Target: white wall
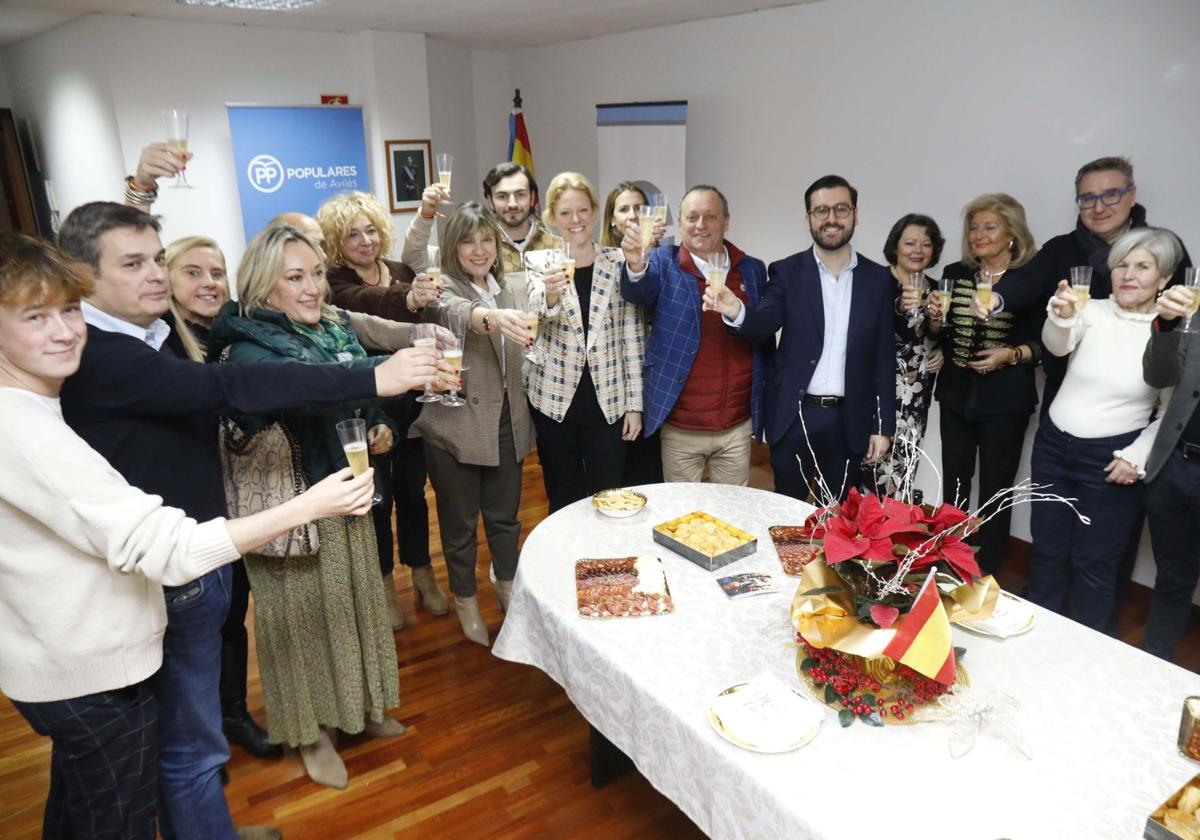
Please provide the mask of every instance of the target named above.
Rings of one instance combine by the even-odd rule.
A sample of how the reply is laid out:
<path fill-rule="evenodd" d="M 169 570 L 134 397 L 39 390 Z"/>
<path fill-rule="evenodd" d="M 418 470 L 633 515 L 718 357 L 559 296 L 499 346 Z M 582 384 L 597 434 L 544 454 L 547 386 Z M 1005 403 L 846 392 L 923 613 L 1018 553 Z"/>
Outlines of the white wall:
<path fill-rule="evenodd" d="M 1005 190 L 1023 202 L 1039 243 L 1074 226 L 1073 177 L 1078 165 L 1105 154 L 1130 154 L 1151 223 L 1169 226 L 1200 251 L 1200 175 L 1193 139 L 1200 135 L 1200 69 L 1193 44 L 1200 29 L 1200 5 L 1190 0 L 1157 0 L 1136 4 L 1115 0 L 1015 0 L 1001 5 L 946 0 L 835 0 L 513 52 L 508 63 L 509 86 L 520 86 L 541 180 L 571 168 L 596 177 L 596 103 L 685 99 L 689 101 L 687 180 L 720 185 L 732 202 L 731 240 L 768 262 L 809 246 L 801 196 L 807 184 L 829 171 L 846 175 L 861 190 L 857 248 L 877 260 L 892 222 L 908 211 L 928 212 L 940 221 L 949 241 L 942 264 L 958 259 L 962 205 L 981 192 Z M 1014 533 L 1028 539 L 1028 510 L 1014 513 Z M 926 447 L 939 458 L 935 410 Z M 921 484 L 932 487 L 932 473 L 926 468 Z M 1028 442 L 1023 474 L 1028 475 Z"/>
<path fill-rule="evenodd" d="M 428 72 L 429 108 L 434 153 L 448 152 L 454 156 L 452 188 L 456 201 L 479 197 L 481 175 L 477 161 L 476 130 L 472 52 L 469 48 L 431 38 L 426 41 Z"/>
<path fill-rule="evenodd" d="M 12 108 L 12 97 L 8 82 L 8 75 L 3 65 L 0 63 L 0 108 Z"/>
<path fill-rule="evenodd" d="M 508 116 L 511 111 L 514 85 L 510 79 L 510 54 L 493 51 L 475 50 L 472 54 L 472 67 L 476 132 L 476 154 L 480 179 L 496 164 L 506 159 L 508 138 Z M 536 172 L 541 173 L 540 182 L 548 183 L 536 131 L 530 130 Z M 532 113 L 527 99 L 524 107 L 527 123 L 532 118 L 531 113 L 550 114 L 543 106 L 534 106 Z M 460 192 L 458 196 L 461 200 L 465 195 Z"/>
<path fill-rule="evenodd" d="M 164 241 L 201 232 L 220 241 L 233 269 L 244 246 L 225 103 L 318 104 L 320 93 L 348 93 L 352 103 L 363 104 L 373 192 L 387 202 L 383 139 L 430 137 L 427 75 L 424 35 L 386 32 L 347 34 L 190 23 L 98 15 L 84 18 L 3 51 L 16 112 L 30 118 L 38 132 L 64 214 L 79 203 L 99 199 L 120 200 L 122 178 L 134 170 L 142 146 L 165 137 L 159 110 L 175 106 L 192 112 L 190 148 L 196 153 L 187 173 L 196 190 L 179 192 L 163 186 L 155 211 L 164 215 Z M 396 216 L 398 226 L 407 225 L 408 216 Z"/>

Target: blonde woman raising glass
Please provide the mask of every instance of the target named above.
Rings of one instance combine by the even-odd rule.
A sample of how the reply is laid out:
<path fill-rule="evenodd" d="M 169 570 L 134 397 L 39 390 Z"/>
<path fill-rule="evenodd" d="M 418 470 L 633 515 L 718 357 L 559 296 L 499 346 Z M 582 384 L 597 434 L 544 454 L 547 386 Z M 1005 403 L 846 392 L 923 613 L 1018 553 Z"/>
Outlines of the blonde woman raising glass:
<path fill-rule="evenodd" d="M 619 287 L 623 256 L 619 249 L 599 246 L 593 241 L 598 201 L 593 185 L 580 173 L 566 172 L 554 177 L 547 191 L 544 221 L 562 236 L 574 262 L 572 273 L 555 264 L 539 279 L 530 279 L 530 304 L 539 310 L 545 362 L 529 369 L 526 386 L 530 401 L 550 513 L 601 490 L 622 484 L 626 442 L 638 438 L 642 429 L 642 372 L 646 331 L 640 308 L 624 300 Z"/>

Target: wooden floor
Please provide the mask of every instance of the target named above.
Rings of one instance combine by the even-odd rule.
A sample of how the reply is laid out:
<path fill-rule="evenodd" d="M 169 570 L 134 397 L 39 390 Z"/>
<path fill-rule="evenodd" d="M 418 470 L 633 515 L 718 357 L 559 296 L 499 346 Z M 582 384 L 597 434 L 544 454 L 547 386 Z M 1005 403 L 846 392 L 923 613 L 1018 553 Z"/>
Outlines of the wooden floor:
<path fill-rule="evenodd" d="M 589 786 L 588 727 L 561 689 L 540 671 L 495 659 L 488 650 L 464 640 L 453 615 L 437 618 L 417 609 L 407 572 L 398 565 L 396 576 L 408 626 L 396 635 L 403 703 L 395 715 L 410 728 L 405 737 L 389 741 L 345 737 L 339 745 L 351 778 L 347 791 L 334 791 L 310 783 L 294 753 L 277 762 L 259 762 L 234 746 L 226 792 L 236 824 L 268 823 L 280 827 L 289 840 L 335 840 L 339 838 L 495 837 L 500 838 L 684 838 L 704 836 L 676 807 L 634 772 L 597 791 Z M 0 838 L 38 838 L 48 779 L 50 742 L 35 735 L 6 700 L 0 701 Z M 546 500 L 536 456 L 526 460 L 522 511 L 525 533 L 546 515 Z M 1148 601 L 1146 589 L 1135 585 L 1120 617 L 1122 639 L 1139 644 Z M 493 639 L 502 619 L 486 577 L 489 558 L 482 539 L 479 563 L 480 599 Z M 1023 545 L 1014 541 L 1001 581 L 1008 590 L 1022 591 L 1025 565 Z M 1200 629 L 1195 622 L 1181 649 L 1180 664 L 1194 669 L 1200 662 Z M 755 449 L 751 483 L 759 488 L 772 486 L 764 450 Z M 263 700 L 254 663 L 249 688 L 252 714 L 263 721 Z M 444 587 L 445 575 L 435 526 L 431 548 Z"/>

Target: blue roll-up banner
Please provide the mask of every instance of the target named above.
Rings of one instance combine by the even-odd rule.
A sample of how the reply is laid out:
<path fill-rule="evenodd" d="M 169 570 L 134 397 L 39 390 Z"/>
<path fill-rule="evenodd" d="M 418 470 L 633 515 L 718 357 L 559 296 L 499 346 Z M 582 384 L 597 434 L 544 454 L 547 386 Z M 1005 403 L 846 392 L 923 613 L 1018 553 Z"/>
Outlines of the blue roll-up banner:
<path fill-rule="evenodd" d="M 314 215 L 321 204 L 331 196 L 352 190 L 369 191 L 369 183 L 362 108 L 341 106 L 283 107 L 228 105 L 227 109 L 245 234 L 247 242 L 272 218 L 282 212 L 299 212 Z"/>

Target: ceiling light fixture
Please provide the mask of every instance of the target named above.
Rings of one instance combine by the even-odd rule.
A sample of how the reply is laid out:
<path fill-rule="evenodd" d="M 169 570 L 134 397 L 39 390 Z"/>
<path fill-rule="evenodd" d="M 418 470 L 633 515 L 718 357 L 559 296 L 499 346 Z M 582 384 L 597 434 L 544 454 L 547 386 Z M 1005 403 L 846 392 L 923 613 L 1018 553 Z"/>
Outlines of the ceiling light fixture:
<path fill-rule="evenodd" d="M 175 0 L 182 5 L 224 8 L 242 10 L 269 12 L 273 11 L 282 12 L 293 11 L 324 4 L 328 0 Z"/>

